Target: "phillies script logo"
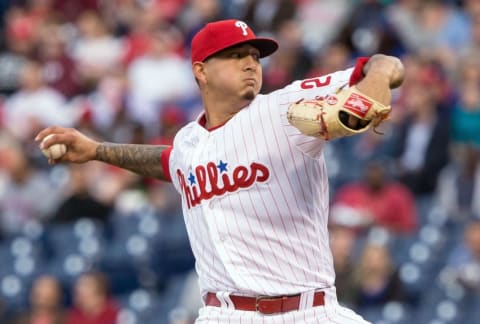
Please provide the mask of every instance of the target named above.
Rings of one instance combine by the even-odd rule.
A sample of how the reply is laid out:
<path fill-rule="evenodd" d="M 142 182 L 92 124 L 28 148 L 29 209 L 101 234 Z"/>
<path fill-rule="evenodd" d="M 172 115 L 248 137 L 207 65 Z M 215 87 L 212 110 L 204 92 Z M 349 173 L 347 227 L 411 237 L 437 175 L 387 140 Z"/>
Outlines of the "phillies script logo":
<path fill-rule="evenodd" d="M 239 165 L 229 172 L 228 167 L 228 163 L 221 161 L 217 164 L 210 162 L 205 165 L 200 165 L 190 172 L 187 179 L 180 169 L 176 170 L 179 182 L 189 209 L 199 204 L 204 200 L 208 200 L 215 196 L 220 196 L 228 192 L 234 192 L 242 188 L 246 188 L 250 187 L 256 182 L 266 182 L 270 175 L 269 170 L 266 166 L 256 162 L 252 162 L 249 167 L 243 165 Z"/>

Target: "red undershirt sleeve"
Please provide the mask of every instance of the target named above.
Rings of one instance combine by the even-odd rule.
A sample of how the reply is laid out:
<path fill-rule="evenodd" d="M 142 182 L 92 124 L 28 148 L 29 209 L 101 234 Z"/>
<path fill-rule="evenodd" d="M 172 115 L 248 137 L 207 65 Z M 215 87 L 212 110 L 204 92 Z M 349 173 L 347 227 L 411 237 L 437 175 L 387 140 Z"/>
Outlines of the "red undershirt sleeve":
<path fill-rule="evenodd" d="M 164 150 L 161 154 L 161 162 L 163 170 L 165 180 L 170 182 L 172 181 L 170 172 L 169 167 L 169 162 L 170 154 L 173 148 L 173 146 L 169 146 L 168 148 Z"/>
<path fill-rule="evenodd" d="M 369 61 L 370 57 L 360 57 L 356 59 L 356 64 L 352 73 L 350 77 L 349 84 L 349 86 L 352 86 L 356 84 L 362 80 L 364 76 L 363 72 L 363 68 L 366 64 Z"/>

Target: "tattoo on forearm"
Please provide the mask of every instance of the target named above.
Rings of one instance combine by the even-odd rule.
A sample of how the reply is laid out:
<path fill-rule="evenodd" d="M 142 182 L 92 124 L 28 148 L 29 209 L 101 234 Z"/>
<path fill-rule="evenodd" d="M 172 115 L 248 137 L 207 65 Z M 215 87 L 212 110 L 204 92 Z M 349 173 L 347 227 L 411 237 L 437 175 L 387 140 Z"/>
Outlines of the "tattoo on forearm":
<path fill-rule="evenodd" d="M 161 161 L 161 154 L 168 146 L 148 145 L 126 144 L 102 143 L 97 147 L 96 154 L 96 159 L 134 172 L 147 177 L 151 177 L 163 179 L 164 177 L 164 173 Z"/>

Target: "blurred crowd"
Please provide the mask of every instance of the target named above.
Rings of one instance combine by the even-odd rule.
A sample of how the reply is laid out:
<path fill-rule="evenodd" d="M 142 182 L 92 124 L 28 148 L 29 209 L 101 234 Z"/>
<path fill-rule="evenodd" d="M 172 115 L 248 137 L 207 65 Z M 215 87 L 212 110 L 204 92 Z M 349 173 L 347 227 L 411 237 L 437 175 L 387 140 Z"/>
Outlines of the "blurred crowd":
<path fill-rule="evenodd" d="M 331 185 L 330 233 L 340 302 L 356 309 L 368 319 L 399 322 L 416 319 L 420 324 L 437 318 L 440 322 L 471 323 L 468 316 L 480 316 L 480 112 L 480 0 L 44 0 L 3 0 L 0 4 L 0 260 L 0 323 L 176 323 L 191 323 L 200 304 L 192 260 L 182 222 L 180 199 L 169 185 L 99 163 L 49 166 L 33 139 L 39 130 L 52 125 L 75 127 L 99 140 L 126 143 L 171 144 L 176 131 L 202 110 L 198 89 L 190 69 L 189 47 L 192 36 L 207 22 L 232 17 L 246 21 L 257 34 L 277 38 L 281 49 L 262 62 L 264 79 L 262 92 L 267 93 L 298 79 L 309 78 L 351 67 L 356 57 L 382 53 L 400 57 L 407 68 L 403 86 L 393 92 L 393 114 L 375 131 L 329 143 L 325 150 Z"/>

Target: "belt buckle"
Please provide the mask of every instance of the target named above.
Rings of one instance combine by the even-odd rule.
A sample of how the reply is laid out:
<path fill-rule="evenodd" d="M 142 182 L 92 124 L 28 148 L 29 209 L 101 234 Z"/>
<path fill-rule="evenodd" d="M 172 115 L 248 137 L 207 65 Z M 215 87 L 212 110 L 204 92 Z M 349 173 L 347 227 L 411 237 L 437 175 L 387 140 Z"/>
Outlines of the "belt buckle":
<path fill-rule="evenodd" d="M 272 315 L 279 314 L 283 313 L 283 307 L 284 301 L 290 296 L 278 296 L 274 297 L 270 296 L 260 295 L 255 298 L 255 311 L 261 314 L 266 315 Z M 282 303 L 281 304 L 281 308 L 279 311 L 275 312 L 270 312 L 267 310 L 262 310 L 259 308 L 260 304 L 261 301 L 266 300 L 278 300 L 276 299 L 280 299 Z"/>
<path fill-rule="evenodd" d="M 264 295 L 260 295 L 255 297 L 255 311 L 262 314 L 266 314 L 261 310 L 259 309 L 260 303 L 262 300 L 271 299 L 271 297 L 269 296 Z"/>
<path fill-rule="evenodd" d="M 259 303 L 262 299 L 266 299 L 268 297 L 264 295 L 260 295 L 255 297 L 255 311 L 261 313 L 261 311 L 259 309 Z"/>

